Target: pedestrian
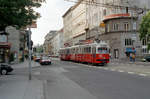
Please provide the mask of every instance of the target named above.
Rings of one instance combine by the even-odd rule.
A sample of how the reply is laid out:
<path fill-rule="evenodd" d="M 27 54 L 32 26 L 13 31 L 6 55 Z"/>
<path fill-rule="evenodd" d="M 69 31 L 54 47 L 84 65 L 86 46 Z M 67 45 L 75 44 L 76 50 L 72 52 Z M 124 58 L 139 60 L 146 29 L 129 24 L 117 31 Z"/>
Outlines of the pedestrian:
<path fill-rule="evenodd" d="M 26 61 L 28 59 L 28 55 L 25 55 Z"/>
<path fill-rule="evenodd" d="M 132 54 L 132 61 L 135 62 L 135 54 Z"/>
<path fill-rule="evenodd" d="M 131 62 L 132 62 L 132 54 L 131 52 L 129 57 Z"/>
<path fill-rule="evenodd" d="M 112 56 L 111 53 L 109 55 L 111 60 Z"/>

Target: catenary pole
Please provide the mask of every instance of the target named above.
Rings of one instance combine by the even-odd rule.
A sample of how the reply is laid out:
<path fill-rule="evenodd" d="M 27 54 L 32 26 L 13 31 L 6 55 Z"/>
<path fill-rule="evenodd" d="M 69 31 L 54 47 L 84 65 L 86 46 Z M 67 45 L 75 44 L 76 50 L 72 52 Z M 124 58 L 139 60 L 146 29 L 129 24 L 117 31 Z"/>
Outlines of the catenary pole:
<path fill-rule="evenodd" d="M 28 33 L 29 37 L 29 39 L 28 43 L 29 43 L 28 47 L 29 51 L 29 80 L 32 80 L 32 72 L 31 59 L 31 29 L 29 25 L 29 32 L 28 30 L 29 35 Z"/>

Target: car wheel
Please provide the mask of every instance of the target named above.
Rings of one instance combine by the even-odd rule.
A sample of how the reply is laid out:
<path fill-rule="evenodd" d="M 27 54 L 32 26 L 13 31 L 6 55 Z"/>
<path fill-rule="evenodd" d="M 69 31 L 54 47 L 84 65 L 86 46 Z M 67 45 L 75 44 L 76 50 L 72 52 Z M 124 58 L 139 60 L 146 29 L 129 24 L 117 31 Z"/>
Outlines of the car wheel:
<path fill-rule="evenodd" d="M 1 72 L 2 75 L 7 75 L 7 70 L 6 69 L 2 69 Z"/>

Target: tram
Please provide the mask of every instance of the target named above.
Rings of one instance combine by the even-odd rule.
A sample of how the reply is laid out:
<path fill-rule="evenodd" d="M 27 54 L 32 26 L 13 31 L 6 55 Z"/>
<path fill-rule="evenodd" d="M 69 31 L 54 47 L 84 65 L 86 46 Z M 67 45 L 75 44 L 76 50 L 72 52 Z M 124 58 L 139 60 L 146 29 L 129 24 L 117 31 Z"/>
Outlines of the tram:
<path fill-rule="evenodd" d="M 108 44 L 105 42 L 102 42 L 98 43 L 94 43 L 82 45 L 78 45 L 70 47 L 62 48 L 61 48 L 59 53 L 60 55 L 60 59 L 63 60 L 68 61 L 72 61 L 84 63 L 90 63 L 94 65 L 100 65 L 98 64 L 104 65 L 108 63 L 109 63 L 109 57 L 110 59 L 109 53 L 109 49 L 110 51 Z"/>

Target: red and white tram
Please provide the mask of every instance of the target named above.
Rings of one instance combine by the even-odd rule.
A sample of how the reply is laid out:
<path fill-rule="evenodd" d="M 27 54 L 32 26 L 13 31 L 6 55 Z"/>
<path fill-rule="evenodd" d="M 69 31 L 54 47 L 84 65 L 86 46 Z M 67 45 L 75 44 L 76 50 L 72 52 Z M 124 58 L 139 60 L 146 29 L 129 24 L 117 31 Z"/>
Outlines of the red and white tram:
<path fill-rule="evenodd" d="M 99 42 L 101 43 L 96 43 L 81 45 L 74 46 L 70 47 L 62 48 L 60 50 L 60 58 L 61 60 L 72 61 L 86 63 L 96 64 L 100 64 L 104 65 L 108 63 L 109 63 L 109 57 L 110 59 L 109 52 L 109 48 L 108 44 L 104 42 Z"/>

